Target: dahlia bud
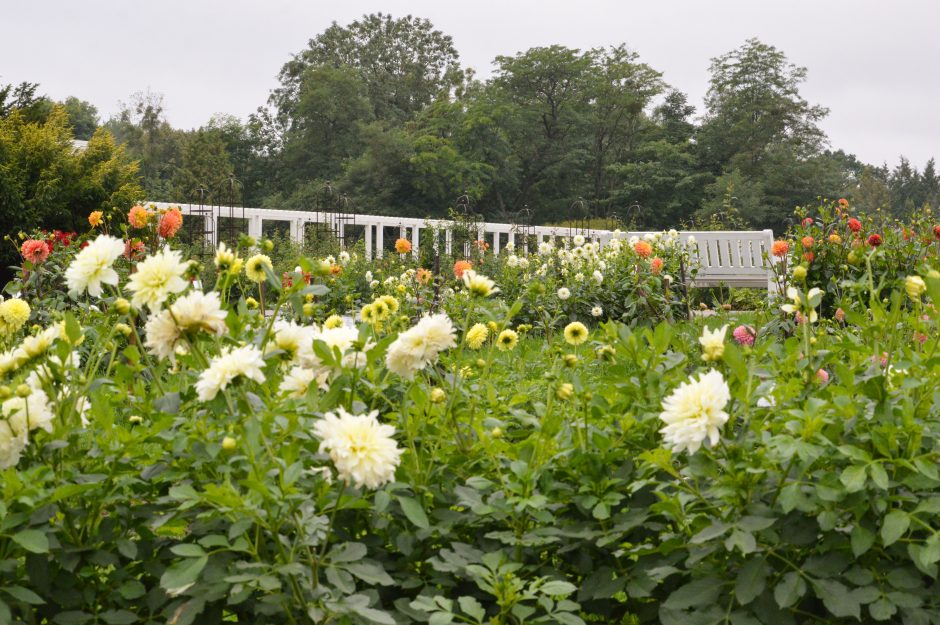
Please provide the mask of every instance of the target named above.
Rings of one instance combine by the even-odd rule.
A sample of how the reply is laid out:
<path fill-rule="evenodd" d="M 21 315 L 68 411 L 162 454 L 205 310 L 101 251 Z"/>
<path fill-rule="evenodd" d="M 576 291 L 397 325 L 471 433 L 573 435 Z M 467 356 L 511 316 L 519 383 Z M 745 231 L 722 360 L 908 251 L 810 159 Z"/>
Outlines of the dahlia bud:
<path fill-rule="evenodd" d="M 446 392 L 442 388 L 436 387 L 430 392 L 430 399 L 432 403 L 438 404 L 444 402 L 446 398 Z"/>
<path fill-rule="evenodd" d="M 117 312 L 122 315 L 127 315 L 130 311 L 130 304 L 128 300 L 122 297 L 118 297 L 114 302 L 114 307 Z"/>
<path fill-rule="evenodd" d="M 17 386 L 16 391 L 16 395 L 21 398 L 25 398 L 29 397 L 32 393 L 32 388 L 24 383 Z"/>
<path fill-rule="evenodd" d="M 565 401 L 569 400 L 572 396 L 574 392 L 574 388 L 572 384 L 567 382 L 561 384 L 556 391 L 556 397 L 560 400 Z"/>
<path fill-rule="evenodd" d="M 232 451 L 236 448 L 237 444 L 236 439 L 230 436 L 225 436 L 222 441 L 221 445 L 223 450 L 228 451 Z"/>

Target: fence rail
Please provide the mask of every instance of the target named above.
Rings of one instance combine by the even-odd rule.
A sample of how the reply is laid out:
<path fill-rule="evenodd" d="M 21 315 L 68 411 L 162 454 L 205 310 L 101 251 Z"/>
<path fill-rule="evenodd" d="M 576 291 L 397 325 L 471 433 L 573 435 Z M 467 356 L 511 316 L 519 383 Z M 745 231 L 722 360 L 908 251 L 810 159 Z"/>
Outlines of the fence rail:
<path fill-rule="evenodd" d="M 381 258 L 386 250 L 385 229 L 390 228 L 401 238 L 409 240 L 412 246 L 411 253 L 417 256 L 421 247 L 428 239 L 422 236 L 423 231 L 430 235 L 430 243 L 436 251 L 440 249 L 442 235 L 445 254 L 453 255 L 455 223 L 447 220 L 354 214 L 337 221 L 332 213 L 253 208 L 237 209 L 238 217 L 247 222 L 247 234 L 261 239 L 265 222 L 288 223 L 290 239 L 303 244 L 307 224 L 329 224 L 337 228 L 340 240 L 346 240 L 344 229 L 352 226 L 363 227 L 366 259 Z M 767 288 L 772 294 L 777 289 L 769 259 L 773 236 L 772 230 L 754 231 L 683 231 L 678 234 L 684 242 L 692 235 L 695 242 L 690 246 L 692 258 L 698 269 L 693 286 L 715 286 L 719 285 Z M 604 247 L 612 238 L 614 232 L 607 230 L 541 226 L 523 226 L 512 224 L 479 222 L 475 226 L 477 240 L 487 243 L 495 254 L 510 242 L 523 254 L 528 253 L 528 244 L 532 236 L 538 244 L 548 240 L 568 239 L 577 234 Z M 225 208 L 207 213 L 205 206 L 160 202 L 146 202 L 158 208 L 179 207 L 184 215 L 209 220 L 204 229 L 207 243 L 216 246 L 220 218 L 232 219 L 230 210 Z M 650 232 L 624 232 L 623 237 L 644 236 Z"/>

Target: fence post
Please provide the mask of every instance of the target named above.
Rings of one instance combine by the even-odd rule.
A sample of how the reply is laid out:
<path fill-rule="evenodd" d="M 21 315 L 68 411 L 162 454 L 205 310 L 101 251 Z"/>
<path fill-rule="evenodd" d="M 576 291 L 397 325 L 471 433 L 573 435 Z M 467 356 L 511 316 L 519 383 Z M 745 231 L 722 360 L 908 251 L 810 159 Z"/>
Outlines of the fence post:
<path fill-rule="evenodd" d="M 366 260 L 371 260 L 373 255 L 372 246 L 372 234 L 373 226 L 370 224 L 365 224 L 365 256 Z"/>

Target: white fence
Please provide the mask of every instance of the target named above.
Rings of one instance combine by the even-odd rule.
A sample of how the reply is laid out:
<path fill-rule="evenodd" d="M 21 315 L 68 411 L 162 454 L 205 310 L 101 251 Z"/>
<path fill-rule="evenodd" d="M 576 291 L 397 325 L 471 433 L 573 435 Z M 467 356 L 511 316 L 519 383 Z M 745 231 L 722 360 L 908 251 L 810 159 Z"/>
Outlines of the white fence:
<path fill-rule="evenodd" d="M 445 254 L 453 254 L 453 221 L 355 214 L 348 216 L 349 221 L 338 220 L 330 213 L 253 208 L 219 209 L 212 210 L 198 205 L 146 202 L 158 208 L 180 207 L 183 214 L 208 220 L 205 230 L 209 244 L 216 245 L 220 218 L 233 218 L 246 220 L 248 234 L 257 238 L 262 238 L 264 221 L 289 223 L 289 233 L 292 240 L 302 244 L 307 224 L 326 223 L 337 228 L 340 237 L 344 239 L 346 225 L 363 228 L 366 258 L 382 257 L 386 249 L 385 240 L 386 229 L 392 229 L 395 237 L 408 239 L 412 245 L 412 254 L 417 255 L 421 245 L 430 243 L 436 251 L 440 248 L 442 234 Z M 771 230 L 755 231 L 682 231 L 679 236 L 684 241 L 693 235 L 692 258 L 698 270 L 693 286 L 731 286 L 765 288 L 775 293 L 775 283 L 769 261 L 773 235 Z M 520 253 L 527 253 L 528 236 L 534 236 L 537 242 L 569 238 L 575 231 L 565 227 L 529 226 L 495 223 L 479 223 L 476 239 L 488 243 L 492 252 L 497 253 L 511 241 Z M 607 230 L 588 229 L 575 232 L 604 246 L 614 234 Z M 647 232 L 626 232 L 624 237 L 643 236 Z"/>

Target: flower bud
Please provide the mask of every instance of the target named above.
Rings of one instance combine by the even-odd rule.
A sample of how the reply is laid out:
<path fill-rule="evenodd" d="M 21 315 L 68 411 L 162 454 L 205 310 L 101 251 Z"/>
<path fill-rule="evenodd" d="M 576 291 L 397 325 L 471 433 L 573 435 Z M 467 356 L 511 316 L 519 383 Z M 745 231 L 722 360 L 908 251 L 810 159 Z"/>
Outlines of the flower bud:
<path fill-rule="evenodd" d="M 494 427 L 491 431 L 491 435 L 494 439 L 498 439 L 502 438 L 503 433 L 500 427 L 496 426 L 498 427 Z"/>
<path fill-rule="evenodd" d="M 311 303 L 305 303 L 303 306 L 303 314 L 308 317 L 313 315 L 315 311 L 315 306 Z"/>
<path fill-rule="evenodd" d="M 237 447 L 237 442 L 235 438 L 229 436 L 225 436 L 222 441 L 221 445 L 223 450 L 228 451 L 232 451 Z"/>
<path fill-rule="evenodd" d="M 5 386 L 0 386 L 0 400 L 5 400 L 12 396 L 12 392 L 10 388 L 4 385 Z"/>
<path fill-rule="evenodd" d="M 246 304 L 249 309 L 257 309 L 259 304 L 258 303 L 256 299 L 252 297 L 248 297 L 246 300 Z"/>
<path fill-rule="evenodd" d="M 17 386 L 16 391 L 16 395 L 21 398 L 25 398 L 29 397 L 32 393 L 32 388 L 24 383 Z"/>
<path fill-rule="evenodd" d="M 562 358 L 563 362 L 567 367 L 572 368 L 576 367 L 579 361 L 578 357 L 574 354 L 565 354 Z"/>
<path fill-rule="evenodd" d="M 137 424 L 142 423 L 142 417 L 138 415 L 131 415 L 129 418 L 129 422 L 133 424 Z"/>
<path fill-rule="evenodd" d="M 485 368 L 487 364 L 486 360 L 481 358 L 476 360 L 476 366 L 479 368 Z"/>
<path fill-rule="evenodd" d="M 793 268 L 793 276 L 794 280 L 800 281 L 804 281 L 806 279 L 808 272 L 805 266 L 799 265 Z"/>
<path fill-rule="evenodd" d="M 430 392 L 430 399 L 432 403 L 438 404 L 444 402 L 446 398 L 446 392 L 442 388 L 436 387 Z"/>
<path fill-rule="evenodd" d="M 128 300 L 122 297 L 118 297 L 114 302 L 114 307 L 117 312 L 122 315 L 127 315 L 130 311 L 130 304 Z"/>
<path fill-rule="evenodd" d="M 130 336 L 132 332 L 132 328 L 128 325 L 124 323 L 119 323 L 115 325 L 115 331 L 120 334 L 126 337 Z"/>
<path fill-rule="evenodd" d="M 567 382 L 560 384 L 556 391 L 556 397 L 560 400 L 565 401 L 569 400 L 572 396 L 574 392 L 574 388 L 572 384 Z"/>

